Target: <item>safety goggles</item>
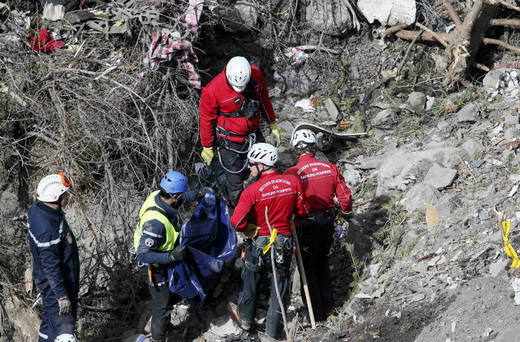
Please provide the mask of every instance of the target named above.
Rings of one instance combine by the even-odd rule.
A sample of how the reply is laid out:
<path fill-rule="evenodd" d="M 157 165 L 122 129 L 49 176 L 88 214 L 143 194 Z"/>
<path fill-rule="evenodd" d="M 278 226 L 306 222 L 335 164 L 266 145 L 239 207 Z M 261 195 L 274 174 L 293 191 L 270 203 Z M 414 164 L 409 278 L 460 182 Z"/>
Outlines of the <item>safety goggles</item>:
<path fill-rule="evenodd" d="M 69 178 L 62 172 L 58 172 L 58 174 L 61 178 L 61 180 L 62 184 L 66 187 L 70 187 L 71 186 L 71 182 Z"/>

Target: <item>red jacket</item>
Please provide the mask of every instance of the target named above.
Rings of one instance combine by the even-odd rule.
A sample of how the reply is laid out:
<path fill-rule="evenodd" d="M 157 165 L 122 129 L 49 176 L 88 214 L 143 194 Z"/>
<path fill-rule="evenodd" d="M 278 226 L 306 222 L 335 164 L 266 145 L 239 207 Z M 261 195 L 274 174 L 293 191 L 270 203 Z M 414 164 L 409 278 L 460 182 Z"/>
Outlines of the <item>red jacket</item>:
<path fill-rule="evenodd" d="M 307 204 L 302 192 L 301 184 L 297 177 L 286 175 L 282 175 L 276 172 L 261 175 L 259 180 L 248 187 L 243 191 L 237 205 L 231 218 L 231 223 L 235 230 L 240 231 L 245 231 L 248 223 L 255 224 L 260 227 L 258 234 L 261 236 L 270 235 L 269 229 L 265 219 L 265 209 L 267 206 L 269 222 L 272 228 L 277 228 L 278 234 L 287 235 L 291 235 L 291 219 L 294 213 L 303 216 L 308 214 Z"/>
<path fill-rule="evenodd" d="M 203 89 L 200 104 L 200 133 L 202 146 L 210 148 L 213 144 L 215 136 L 215 127 L 218 126 L 230 132 L 240 135 L 226 138 L 234 142 L 242 143 L 245 136 L 256 131 L 259 125 L 260 117 L 258 116 L 248 119 L 244 117 L 227 117 L 219 113 L 232 113 L 239 109 L 243 99 L 243 94 L 237 92 L 228 84 L 224 70 L 219 74 Z M 269 123 L 275 121 L 276 117 L 269 96 L 266 81 L 260 70 L 255 66 L 251 64 L 251 76 L 257 84 L 256 89 L 257 95 L 262 104 L 262 116 Z"/>
<path fill-rule="evenodd" d="M 299 158 L 298 163 L 285 171 L 284 175 L 296 175 L 301 181 L 305 197 L 307 198 L 310 208 L 310 213 L 314 213 L 326 210 L 335 206 L 334 200 L 334 196 L 337 196 L 342 212 L 350 212 L 352 209 L 352 202 L 351 191 L 345 183 L 344 179 L 336 165 L 328 162 L 321 161 L 310 155 L 304 155 Z"/>

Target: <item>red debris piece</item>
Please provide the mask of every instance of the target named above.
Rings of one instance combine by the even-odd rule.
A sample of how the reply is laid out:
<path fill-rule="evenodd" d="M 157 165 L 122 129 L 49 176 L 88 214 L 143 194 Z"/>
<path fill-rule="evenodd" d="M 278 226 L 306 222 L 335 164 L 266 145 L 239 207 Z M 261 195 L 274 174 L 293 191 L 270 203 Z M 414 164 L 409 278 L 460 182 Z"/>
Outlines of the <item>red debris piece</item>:
<path fill-rule="evenodd" d="M 30 44 L 33 49 L 37 52 L 49 52 L 53 51 L 58 48 L 61 49 L 65 49 L 65 44 L 61 41 L 57 41 L 49 34 L 45 28 L 42 28 L 39 34 L 39 36 L 35 36 L 30 39 Z"/>

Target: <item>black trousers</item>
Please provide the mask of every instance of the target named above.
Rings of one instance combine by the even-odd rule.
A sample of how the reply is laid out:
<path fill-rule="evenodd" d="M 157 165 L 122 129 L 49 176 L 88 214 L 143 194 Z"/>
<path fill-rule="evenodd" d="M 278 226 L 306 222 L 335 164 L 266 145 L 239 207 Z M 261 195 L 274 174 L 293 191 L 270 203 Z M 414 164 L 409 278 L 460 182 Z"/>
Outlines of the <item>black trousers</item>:
<path fill-rule="evenodd" d="M 271 253 L 269 250 L 265 255 L 262 252 L 263 247 L 267 245 L 269 241 L 269 236 L 260 236 L 254 242 L 247 246 L 245 258 L 245 265 L 241 273 L 242 283 L 242 287 L 239 294 L 238 305 L 239 314 L 244 323 L 251 325 L 254 319 L 258 289 L 258 285 L 262 274 L 262 270 L 268 271 L 270 279 L 270 292 L 269 305 L 266 320 L 266 333 L 272 337 L 277 338 L 281 335 L 283 324 L 280 306 L 277 298 L 274 278 L 272 272 Z M 277 274 L 277 282 L 281 298 L 284 305 L 284 310 L 287 306 L 290 277 L 290 267 L 294 242 L 293 236 L 283 235 L 278 235 L 274 243 L 271 248 L 275 248 L 275 266 Z"/>
<path fill-rule="evenodd" d="M 329 260 L 328 255 L 333 242 L 334 224 L 334 215 L 326 212 L 311 215 L 309 220 L 300 226 L 298 236 L 300 243 L 302 259 L 307 279 L 308 287 L 314 314 L 316 321 L 324 321 L 332 310 L 333 306 L 331 277 L 329 267 Z M 303 283 L 301 287 L 303 294 Z"/>
<path fill-rule="evenodd" d="M 221 175 L 220 179 L 221 185 L 224 180 L 226 195 L 230 206 L 234 208 L 237 204 L 241 193 L 243 189 L 243 181 L 247 178 L 249 171 L 245 164 L 247 161 L 247 151 L 249 146 L 249 142 L 241 143 L 235 143 L 219 138 L 218 141 L 221 165 L 224 171 Z M 234 151 L 225 148 L 227 147 L 234 150 Z M 234 152 L 239 151 L 244 153 Z"/>
<path fill-rule="evenodd" d="M 161 284 L 161 272 L 165 272 L 165 269 L 158 267 L 153 267 L 152 277 L 154 284 L 150 283 L 148 273 L 147 267 L 142 267 L 140 270 L 141 275 L 148 285 L 148 287 L 152 300 L 152 309 L 151 307 L 152 315 L 151 326 L 152 338 L 154 342 L 164 342 L 166 339 L 166 334 L 171 313 L 174 305 L 182 301 L 181 297 L 173 293 L 169 290 L 169 286 L 167 282 Z"/>
<path fill-rule="evenodd" d="M 225 189 L 228 205 L 232 208 L 236 207 L 241 193 L 244 188 L 244 181 L 249 175 L 249 170 L 245 164 L 247 160 L 247 153 L 249 146 L 249 142 L 247 139 L 242 143 L 236 143 L 220 137 L 217 137 L 217 146 L 219 147 L 220 161 L 215 161 L 220 171 L 216 173 L 220 184 L 225 184 Z M 255 132 L 256 138 L 256 142 L 265 142 L 265 138 L 259 129 Z M 238 151 L 242 153 L 234 152 Z"/>

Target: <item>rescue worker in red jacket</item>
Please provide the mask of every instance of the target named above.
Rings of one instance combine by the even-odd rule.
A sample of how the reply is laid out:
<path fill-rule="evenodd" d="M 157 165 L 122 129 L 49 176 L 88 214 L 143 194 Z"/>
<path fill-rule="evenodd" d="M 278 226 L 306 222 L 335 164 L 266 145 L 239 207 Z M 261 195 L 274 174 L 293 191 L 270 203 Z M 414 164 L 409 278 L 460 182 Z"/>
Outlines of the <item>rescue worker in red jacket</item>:
<path fill-rule="evenodd" d="M 273 229 L 277 229 L 277 233 L 274 243 L 270 248 L 275 248 L 275 263 L 278 286 L 283 304 L 287 302 L 290 267 L 294 243 L 291 231 L 291 219 L 293 214 L 304 215 L 308 214 L 306 201 L 303 196 L 300 181 L 296 176 L 281 175 L 273 168 L 278 158 L 276 147 L 266 143 L 257 143 L 248 151 L 249 168 L 253 177 L 259 177 L 257 181 L 253 183 L 242 192 L 238 203 L 231 218 L 231 223 L 236 231 L 245 232 L 249 225 L 257 226 L 259 235 L 250 240 L 246 249 L 244 267 L 241 274 L 242 284 L 237 308 L 231 307 L 237 311 L 232 312 L 244 330 L 249 330 L 254 318 L 258 283 L 264 266 L 270 273 L 272 269 L 270 252 L 263 254 L 262 250 L 269 242 L 271 233 L 266 218 L 266 208 L 269 223 Z M 275 290 L 274 276 L 271 278 L 269 306 L 266 319 L 266 334 L 263 338 L 268 340 L 280 337 L 282 326 L 282 316 Z"/>
<path fill-rule="evenodd" d="M 210 165 L 214 158 L 214 151 L 217 150 L 219 160 L 225 172 L 226 189 L 229 205 L 235 206 L 243 187 L 243 181 L 247 171 L 247 164 L 246 155 L 249 148 L 254 141 L 254 134 L 256 134 L 256 141 L 260 142 L 264 141 L 258 129 L 261 118 L 267 121 L 276 140 L 276 144 L 280 144 L 280 135 L 276 122 L 276 117 L 269 96 L 266 81 L 258 67 L 249 64 L 247 59 L 239 55 L 230 59 L 223 71 L 219 74 L 203 89 L 200 104 L 200 130 L 201 142 L 203 149 L 201 155 L 206 164 Z"/>
<path fill-rule="evenodd" d="M 316 159 L 315 156 L 317 139 L 314 133 L 307 129 L 302 129 L 293 133 L 291 141 L 292 145 L 299 157 L 298 163 L 285 171 L 284 175 L 295 175 L 301 180 L 304 194 L 308 201 L 310 214 L 299 222 L 298 233 L 301 249 L 302 259 L 307 279 L 311 301 L 316 321 L 323 321 L 332 310 L 333 305 L 331 279 L 329 269 L 328 255 L 333 241 L 334 223 L 336 213 L 334 197 L 338 200 L 342 212 L 349 213 L 352 209 L 352 201 L 351 192 L 339 170 L 334 164 Z"/>

